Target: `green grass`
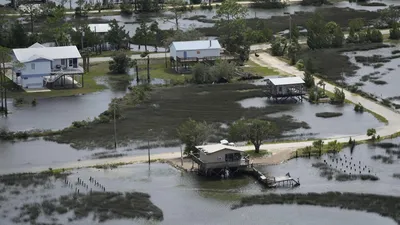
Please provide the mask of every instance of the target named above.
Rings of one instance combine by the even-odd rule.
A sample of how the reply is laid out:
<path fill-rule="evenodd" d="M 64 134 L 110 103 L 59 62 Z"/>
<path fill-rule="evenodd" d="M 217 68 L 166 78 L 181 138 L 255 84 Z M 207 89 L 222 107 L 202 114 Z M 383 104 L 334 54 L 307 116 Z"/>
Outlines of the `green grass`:
<path fill-rule="evenodd" d="M 257 153 L 253 150 L 249 150 L 244 152 L 252 158 L 258 158 L 270 155 L 271 153 L 266 150 L 260 150 L 259 153 Z"/>
<path fill-rule="evenodd" d="M 251 60 L 250 60 L 245 64 L 249 66 L 247 67 L 241 67 L 244 72 L 252 73 L 256 75 L 264 76 L 279 75 L 280 75 L 279 71 L 273 69 L 268 67 L 264 67 Z"/>
<path fill-rule="evenodd" d="M 150 63 L 150 77 L 153 78 L 163 79 L 173 84 L 183 84 L 186 80 L 190 80 L 192 76 L 191 74 L 186 74 L 184 75 L 176 73 L 173 69 L 171 69 L 169 64 L 168 62 L 168 67 L 167 69 L 165 64 L 164 59 L 159 59 L 161 60 L 158 60 L 154 63 Z M 140 65 L 139 66 L 139 75 L 142 79 L 147 77 L 147 66 L 146 64 L 142 64 Z"/>

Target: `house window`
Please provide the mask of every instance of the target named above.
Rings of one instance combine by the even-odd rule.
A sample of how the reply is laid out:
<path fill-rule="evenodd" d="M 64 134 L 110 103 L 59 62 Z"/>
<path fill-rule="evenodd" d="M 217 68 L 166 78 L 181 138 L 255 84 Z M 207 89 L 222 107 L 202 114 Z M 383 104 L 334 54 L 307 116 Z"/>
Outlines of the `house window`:
<path fill-rule="evenodd" d="M 66 65 L 66 60 L 65 59 L 61 59 L 61 65 Z"/>
<path fill-rule="evenodd" d="M 281 86 L 278 88 L 280 93 L 281 91 L 282 93 L 282 87 Z"/>
<path fill-rule="evenodd" d="M 239 153 L 227 153 L 229 154 L 225 154 L 225 160 L 226 162 L 230 162 L 237 161 L 241 159 L 241 154 Z"/>
<path fill-rule="evenodd" d="M 69 66 L 69 67 L 73 67 L 73 59 L 69 59 L 69 64 L 68 62 Z"/>
<path fill-rule="evenodd" d="M 35 63 L 31 63 L 31 69 L 34 70 L 35 70 Z"/>

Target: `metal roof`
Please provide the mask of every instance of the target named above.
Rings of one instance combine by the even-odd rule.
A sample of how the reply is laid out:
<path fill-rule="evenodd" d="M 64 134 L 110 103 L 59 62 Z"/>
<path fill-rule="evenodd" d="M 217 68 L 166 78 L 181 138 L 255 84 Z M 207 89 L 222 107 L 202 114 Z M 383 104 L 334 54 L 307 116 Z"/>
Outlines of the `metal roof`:
<path fill-rule="evenodd" d="M 172 44 L 170 45 L 174 46 L 176 51 L 195 50 L 215 49 L 221 49 L 221 46 L 218 40 L 198 40 L 194 41 L 186 41 L 172 42 Z"/>
<path fill-rule="evenodd" d="M 110 29 L 111 31 L 111 29 L 110 25 L 106 23 L 107 24 L 90 24 L 88 25 L 91 31 L 97 33 L 105 33 L 109 31 Z"/>
<path fill-rule="evenodd" d="M 210 145 L 196 146 L 196 148 L 202 151 L 207 154 L 211 154 L 225 149 L 235 151 L 242 151 L 242 150 L 233 146 L 226 145 L 222 144 L 214 144 Z"/>
<path fill-rule="evenodd" d="M 282 85 L 299 84 L 303 84 L 305 83 L 303 79 L 299 77 L 286 77 L 282 78 L 270 78 L 266 80 L 269 80 L 272 84 L 277 85 Z"/>
<path fill-rule="evenodd" d="M 33 61 L 39 59 L 43 59 L 52 60 L 56 59 L 77 58 L 81 58 L 81 56 L 76 46 L 69 46 L 47 47 L 32 47 L 32 46 L 29 48 L 23 48 L 13 49 L 13 52 L 17 60 L 21 62 L 28 62 Z"/>
<path fill-rule="evenodd" d="M 37 42 L 35 43 L 28 48 L 44 48 L 45 46 Z"/>

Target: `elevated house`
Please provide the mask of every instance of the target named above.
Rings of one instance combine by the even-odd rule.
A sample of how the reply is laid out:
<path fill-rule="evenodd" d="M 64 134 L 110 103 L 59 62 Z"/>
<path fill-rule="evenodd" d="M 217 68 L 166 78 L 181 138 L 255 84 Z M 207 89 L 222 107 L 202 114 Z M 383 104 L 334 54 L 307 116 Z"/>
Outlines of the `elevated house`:
<path fill-rule="evenodd" d="M 218 40 L 198 40 L 194 41 L 184 41 L 172 42 L 169 47 L 170 51 L 170 58 L 171 64 L 176 71 L 182 73 L 189 70 L 191 64 L 199 62 L 203 62 L 214 61 L 221 58 L 221 54 L 222 48 Z"/>
<path fill-rule="evenodd" d="M 198 173 L 203 175 L 210 176 L 216 175 L 217 176 L 228 176 L 240 171 L 245 170 L 249 165 L 249 159 L 245 156 L 243 151 L 235 146 L 231 146 L 226 144 L 214 144 L 212 145 L 195 146 L 198 150 L 198 154 L 191 154 L 193 162 L 197 164 L 197 169 Z"/>
<path fill-rule="evenodd" d="M 303 79 L 299 77 L 284 77 L 282 78 L 272 78 L 266 79 L 266 94 L 268 98 L 272 98 L 273 99 L 277 102 L 279 101 L 283 101 L 289 99 L 299 100 L 302 101 L 303 97 L 306 93 L 306 89 L 304 85 L 304 83 L 305 83 Z"/>
<path fill-rule="evenodd" d="M 83 75 L 84 71 L 82 67 L 77 63 L 81 56 L 76 46 L 46 47 L 38 43 L 36 43 L 27 48 L 23 48 L 13 49 L 12 53 L 13 63 L 12 75 L 11 79 L 18 85 L 25 89 L 57 88 L 58 87 L 78 87 L 83 85 Z M 80 85 L 75 79 L 75 76 L 81 76 L 82 82 Z"/>

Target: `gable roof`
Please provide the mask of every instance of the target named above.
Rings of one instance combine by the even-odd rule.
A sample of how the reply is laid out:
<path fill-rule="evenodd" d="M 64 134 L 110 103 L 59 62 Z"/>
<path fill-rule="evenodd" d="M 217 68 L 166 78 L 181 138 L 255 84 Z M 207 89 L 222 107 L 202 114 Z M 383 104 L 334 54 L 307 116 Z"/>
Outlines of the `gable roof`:
<path fill-rule="evenodd" d="M 45 48 L 45 46 L 37 42 L 35 43 L 28 48 Z"/>
<path fill-rule="evenodd" d="M 242 150 L 233 146 L 231 146 L 220 144 L 214 144 L 210 145 L 196 146 L 197 149 L 204 152 L 204 153 L 208 154 L 212 154 L 216 152 L 221 151 L 227 149 L 225 150 L 239 151 L 241 152 Z"/>
<path fill-rule="evenodd" d="M 111 31 L 111 26 L 109 24 L 105 23 L 103 24 L 88 24 L 88 26 L 91 32 L 98 33 L 105 33 L 109 31 L 110 29 Z M 77 28 L 73 27 L 72 29 L 75 31 L 77 31 Z"/>
<path fill-rule="evenodd" d="M 56 59 L 77 58 L 81 58 L 81 56 L 76 46 L 69 46 L 47 47 L 41 47 L 35 43 L 34 47 L 13 49 L 13 51 L 14 55 L 18 61 L 23 62 L 28 62 L 33 61 L 39 59 L 55 60 Z"/>
<path fill-rule="evenodd" d="M 221 49 L 221 46 L 218 40 L 198 40 L 194 41 L 184 41 L 172 42 L 171 45 L 172 47 L 173 45 L 176 51 L 192 50 L 196 50 L 215 49 Z"/>
<path fill-rule="evenodd" d="M 303 79 L 299 77 L 286 77 L 282 78 L 273 78 L 267 79 L 268 82 L 268 80 L 274 85 L 282 85 L 299 84 L 303 84 L 305 83 Z"/>

